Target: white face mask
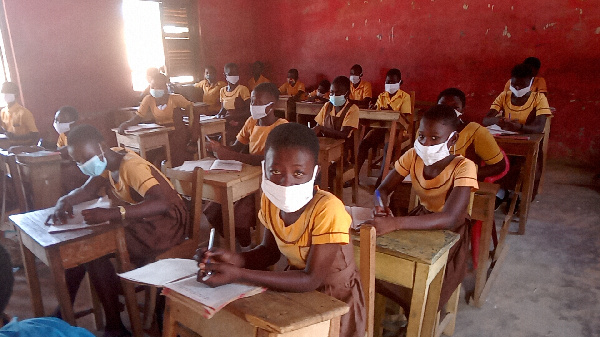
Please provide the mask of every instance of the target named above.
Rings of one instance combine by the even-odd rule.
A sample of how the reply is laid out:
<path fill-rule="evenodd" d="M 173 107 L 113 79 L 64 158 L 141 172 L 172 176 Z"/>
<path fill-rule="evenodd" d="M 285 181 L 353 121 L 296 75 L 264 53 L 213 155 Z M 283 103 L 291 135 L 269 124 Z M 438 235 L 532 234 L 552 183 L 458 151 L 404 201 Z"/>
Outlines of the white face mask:
<path fill-rule="evenodd" d="M 392 95 L 396 93 L 399 89 L 400 87 L 400 83 L 387 84 L 386 82 L 385 87 L 385 91 Z"/>
<path fill-rule="evenodd" d="M 226 76 L 226 80 L 230 83 L 235 85 L 236 84 L 237 84 L 239 80 L 239 76 Z"/>
<path fill-rule="evenodd" d="M 73 122 L 67 123 L 60 123 L 56 121 L 54 121 L 53 126 L 57 133 L 62 134 L 67 132 L 70 131 L 70 127 Z"/>
<path fill-rule="evenodd" d="M 156 98 L 160 98 L 164 96 L 165 92 L 165 90 L 159 89 L 150 89 L 150 95 Z"/>
<path fill-rule="evenodd" d="M 5 93 L 3 95 L 2 93 L 3 99 L 4 101 L 9 104 L 14 102 L 15 100 L 15 94 Z"/>
<path fill-rule="evenodd" d="M 455 112 L 458 118 L 459 117 L 464 113 L 459 112 L 457 109 L 454 109 Z"/>
<path fill-rule="evenodd" d="M 417 154 L 423 161 L 426 166 L 429 166 L 449 156 L 450 154 L 449 148 L 447 145 L 448 141 L 449 141 L 457 131 L 453 131 L 445 142 L 436 145 L 426 146 L 421 144 L 418 139 L 415 140 L 414 147 Z"/>
<path fill-rule="evenodd" d="M 251 115 L 253 119 L 258 120 L 267 116 L 267 108 L 273 103 L 268 103 L 270 104 L 262 105 L 251 105 L 250 108 Z"/>
<path fill-rule="evenodd" d="M 528 87 L 527 87 L 517 90 L 512 86 L 512 83 L 510 86 L 510 90 L 513 94 L 514 96 L 518 97 L 522 97 L 528 93 L 530 92 L 533 80 L 533 78 L 532 78 Z"/>
<path fill-rule="evenodd" d="M 263 170 L 261 187 L 264 194 L 276 207 L 285 212 L 288 213 L 296 212 L 310 202 L 313 197 L 314 183 L 319 166 L 315 166 L 311 180 L 305 183 L 289 186 L 283 186 L 275 184 L 266 178 L 265 167 L 265 163 L 263 160 L 262 165 Z"/>
<path fill-rule="evenodd" d="M 361 80 L 361 77 L 356 75 L 352 75 L 349 77 L 350 81 L 354 84 L 358 84 Z"/>

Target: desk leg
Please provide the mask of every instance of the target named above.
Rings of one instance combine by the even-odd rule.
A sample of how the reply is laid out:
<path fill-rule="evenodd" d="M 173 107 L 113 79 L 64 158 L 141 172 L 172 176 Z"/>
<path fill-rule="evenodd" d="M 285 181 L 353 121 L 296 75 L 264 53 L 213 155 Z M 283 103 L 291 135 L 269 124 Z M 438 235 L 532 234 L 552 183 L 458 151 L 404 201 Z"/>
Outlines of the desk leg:
<path fill-rule="evenodd" d="M 21 233 L 22 232 L 18 231 L 19 235 L 20 248 L 22 254 L 25 272 L 31 295 L 31 299 L 33 310 L 35 317 L 41 317 L 45 316 L 44 313 L 43 300 L 42 298 L 39 280 L 35 263 L 35 257 L 33 253 L 26 247 L 22 244 Z"/>
<path fill-rule="evenodd" d="M 133 331 L 133 336 L 138 337 L 143 337 L 142 323 L 140 317 L 137 301 L 135 295 L 135 288 L 133 283 L 121 279 L 121 283 L 130 320 L 131 327 Z M 121 273 L 132 269 L 126 245 L 124 230 L 123 228 L 118 228 L 116 234 L 118 271 Z"/>
<path fill-rule="evenodd" d="M 340 316 L 336 316 L 330 320 L 330 326 L 329 333 L 328 337 L 339 337 L 340 333 L 340 328 L 341 318 Z"/>
<path fill-rule="evenodd" d="M 72 325 L 75 326 L 76 322 L 71 300 L 66 281 L 65 275 L 65 271 L 62 265 L 62 262 L 58 248 L 52 248 L 47 250 L 49 266 L 54 280 L 54 285 L 56 294 L 60 307 L 63 320 Z"/>
<path fill-rule="evenodd" d="M 478 266 L 475 272 L 476 273 L 475 278 L 474 303 L 476 307 L 481 307 L 485 299 L 481 296 L 487 280 L 487 273 L 489 264 L 490 254 L 489 248 L 490 246 L 490 241 L 492 234 L 492 227 L 494 224 L 493 215 L 494 217 L 494 208 L 495 196 L 491 195 L 486 195 L 487 200 L 486 205 L 487 209 L 485 213 L 488 214 L 488 219 L 482 223 L 482 229 L 480 235 L 480 240 L 478 262 Z"/>
<path fill-rule="evenodd" d="M 438 273 L 429 285 L 429 289 L 426 301 L 425 311 L 423 317 L 423 321 L 422 326 L 421 335 L 426 336 L 432 336 L 436 329 L 437 323 L 437 314 L 439 305 L 440 295 L 441 290 L 445 272 L 445 267 L 438 272 Z"/>
<path fill-rule="evenodd" d="M 204 139 L 204 132 L 202 132 L 202 128 L 197 142 L 198 146 L 198 152 L 200 155 L 200 159 L 207 157 L 206 145 Z"/>
<path fill-rule="evenodd" d="M 165 149 L 167 161 L 173 166 L 173 164 L 171 156 L 170 144 L 168 134 L 166 134 L 164 135 L 165 143 Z"/>
<path fill-rule="evenodd" d="M 393 151 L 395 145 L 396 135 L 397 122 L 392 122 L 391 125 L 389 136 L 386 137 L 386 141 L 388 145 L 385 162 L 381 165 L 384 165 L 382 169 L 383 174 L 382 175 L 382 179 L 385 179 L 389 171 L 389 167 L 392 159 Z"/>
<path fill-rule="evenodd" d="M 227 248 L 231 250 L 231 251 L 235 251 L 235 224 L 234 213 L 233 192 L 231 187 L 226 187 L 226 200 L 221 203 L 222 212 L 223 226 L 224 237 L 227 245 L 222 248 Z"/>
<path fill-rule="evenodd" d="M 256 245 L 260 245 L 264 236 L 265 231 L 265 227 L 262 224 L 258 217 L 258 210 L 260 210 L 260 204 L 261 194 L 260 190 L 254 194 L 255 202 L 255 211 L 257 215 L 256 224 L 255 236 L 254 240 Z"/>
<path fill-rule="evenodd" d="M 325 159 L 320 162 L 321 170 L 321 183 L 323 187 L 323 189 L 327 191 L 329 188 L 329 169 L 330 163 L 329 161 Z"/>
<path fill-rule="evenodd" d="M 429 288 L 427 282 L 429 271 L 429 266 L 420 263 L 416 263 L 415 277 L 410 308 L 410 314 L 408 319 L 407 332 L 406 337 L 419 337 L 421 333 L 422 324 L 424 320 L 427 299 Z"/>
<path fill-rule="evenodd" d="M 519 225 L 518 234 L 521 235 L 525 234 L 525 230 L 526 224 L 528 218 L 528 214 L 532 199 L 534 181 L 535 177 L 536 165 L 537 161 L 538 151 L 537 147 L 533 150 L 526 156 L 525 166 L 526 170 L 525 176 L 523 182 L 523 192 L 521 198 L 521 206 L 519 218 Z"/>
<path fill-rule="evenodd" d="M 344 173 L 343 166 L 343 155 L 336 163 L 336 174 L 334 188 L 334 194 L 341 200 L 343 200 L 343 189 L 344 181 L 343 177 Z"/>
<path fill-rule="evenodd" d="M 177 335 L 177 323 L 173 316 L 172 315 L 171 310 L 172 302 L 171 304 L 171 300 L 168 296 L 166 299 L 166 304 L 164 313 L 163 326 L 163 337 L 176 337 Z"/>

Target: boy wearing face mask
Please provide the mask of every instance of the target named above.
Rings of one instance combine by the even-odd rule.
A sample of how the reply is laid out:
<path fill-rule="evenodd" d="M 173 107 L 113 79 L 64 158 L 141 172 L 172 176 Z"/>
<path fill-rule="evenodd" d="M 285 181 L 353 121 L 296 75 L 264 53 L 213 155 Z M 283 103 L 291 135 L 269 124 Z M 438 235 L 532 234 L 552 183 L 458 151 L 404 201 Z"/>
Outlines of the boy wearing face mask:
<path fill-rule="evenodd" d="M 248 88 L 251 92 L 252 91 L 254 90 L 256 86 L 262 83 L 270 83 L 270 80 L 263 76 L 264 66 L 263 62 L 257 61 L 252 64 L 251 69 L 251 76 L 252 76 L 248 82 Z"/>
<path fill-rule="evenodd" d="M 310 129 L 297 123 L 289 123 L 275 127 L 268 137 L 265 146 L 265 159 L 263 163 L 262 196 L 259 217 L 266 229 L 261 245 L 247 252 L 237 253 L 216 248 L 209 251 L 204 248 L 197 252 L 200 270 L 197 279 L 202 280 L 206 272 L 211 271 L 213 275 L 204 282 L 211 286 L 216 286 L 236 282 L 258 285 L 281 291 L 296 292 L 320 291 L 347 303 L 351 310 L 340 318 L 340 337 L 365 336 L 365 310 L 364 297 L 354 259 L 354 254 L 349 235 L 351 220 L 342 202 L 333 195 L 316 187 L 314 182 L 319 169 L 318 162 L 319 144 L 318 139 Z M 289 265 L 286 271 L 267 271 L 268 267 L 274 265 L 282 254 L 286 256 Z"/>
<path fill-rule="evenodd" d="M 9 138 L 11 145 L 36 145 L 39 139 L 39 133 L 32 113 L 16 101 L 19 96 L 19 89 L 15 83 L 9 82 L 2 83 L 2 88 L 0 92 L 6 105 L 0 112 L 0 133 L 4 133 Z"/>
<path fill-rule="evenodd" d="M 362 68 L 359 64 L 355 64 L 351 69 L 349 78 L 352 84 L 350 88 L 350 92 L 349 99 L 360 108 L 366 108 L 370 105 L 372 98 L 372 87 L 370 82 L 362 81 L 363 72 Z"/>
<path fill-rule="evenodd" d="M 307 101 L 312 102 L 319 102 L 324 103 L 329 101 L 329 96 L 330 98 L 329 92 L 331 84 L 328 80 L 324 80 L 319 83 L 319 84 L 317 89 L 311 92 L 308 96 Z"/>
<path fill-rule="evenodd" d="M 208 110 L 209 114 L 215 114 L 219 112 L 221 107 L 220 98 L 220 90 L 227 85 L 225 82 L 217 80 L 217 76 L 216 69 L 212 66 L 208 66 L 205 68 L 204 79 L 193 86 L 201 89 L 202 93 L 202 102 L 209 104 Z"/>
<path fill-rule="evenodd" d="M 64 159 L 61 163 L 61 181 L 63 192 L 65 194 L 83 185 L 89 176 L 83 174 L 76 164 L 72 160 L 68 153 L 68 132 L 77 125 L 78 117 L 78 112 L 74 107 L 68 106 L 63 106 L 56 112 L 53 125 L 55 130 L 59 134 L 57 142 L 57 149 L 61 154 L 62 158 Z"/>
<path fill-rule="evenodd" d="M 391 171 L 378 188 L 374 198 L 376 206 L 374 210 L 377 216 L 370 223 L 374 225 L 379 236 L 397 230 L 427 230 L 440 229 L 451 230 L 461 235 L 460 239 L 450 250 L 439 302 L 439 308 L 443 307 L 465 276 L 469 249 L 468 208 L 471 192 L 478 188 L 476 165 L 470 160 L 458 155 L 451 154 L 450 149 L 457 142 L 459 121 L 453 108 L 443 105 L 437 105 L 426 111 L 422 117 L 414 147 L 401 156 L 395 164 L 395 170 Z M 395 217 L 388 206 L 388 199 L 409 173 L 412 178 L 412 187 L 422 203 L 405 216 Z M 408 309 L 399 296 L 398 286 L 379 281 L 376 285 L 377 291 L 394 300 Z"/>
<path fill-rule="evenodd" d="M 529 66 L 532 68 L 532 74 L 534 77 L 531 87 L 531 92 L 538 92 L 543 93 L 547 96 L 548 92 L 546 82 L 544 78 L 537 75 L 541 67 L 541 62 L 538 58 L 534 57 L 527 57 L 522 63 Z M 505 86 L 504 91 L 510 91 L 511 80 L 508 80 Z"/>
<path fill-rule="evenodd" d="M 57 146 L 58 150 L 62 152 L 67 150 L 66 147 L 68 145 L 67 138 L 68 132 L 77 124 L 78 118 L 78 114 L 77 110 L 73 107 L 69 106 L 63 106 L 56 112 L 53 124 L 55 131 L 59 134 L 57 142 Z"/>
<path fill-rule="evenodd" d="M 250 92 L 246 86 L 239 84 L 239 69 L 237 64 L 233 63 L 229 63 L 224 66 L 224 73 L 228 85 L 220 89 L 220 99 L 222 106 L 220 111 L 217 116 L 220 118 L 225 118 L 227 122 L 226 127 L 226 140 L 228 144 L 233 142 L 237 134 L 241 129 L 245 121 L 249 116 L 249 106 Z"/>
<path fill-rule="evenodd" d="M 47 222 L 60 223 L 67 220 L 68 216 L 73 213 L 73 206 L 97 197 L 105 188 L 109 188 L 118 199 L 119 206 L 108 208 L 95 208 L 81 211 L 86 223 L 93 224 L 109 221 L 124 222 L 125 238 L 128 252 L 134 265 L 139 266 L 154 260 L 156 256 L 185 240 L 184 226 L 190 221 L 189 213 L 183 200 L 175 190 L 167 178 L 154 166 L 133 152 L 118 148 L 110 148 L 106 146 L 99 131 L 90 125 L 79 125 L 70 131 L 68 137 L 68 152 L 82 171 L 90 177 L 85 184 L 59 199 Z M 87 271 L 102 303 L 106 319 L 106 329 L 103 336 L 127 336 L 128 332 L 122 324 L 119 312 L 119 280 L 110 261 L 108 255 L 77 267 L 68 269 L 65 274 L 71 300 L 74 301 L 80 283 Z"/>
<path fill-rule="evenodd" d="M 252 91 L 250 108 L 251 114 L 238 134 L 235 143 L 231 146 L 223 146 L 218 142 L 210 140 L 208 150 L 214 152 L 219 159 L 232 160 L 237 160 L 250 165 L 259 166 L 264 157 L 265 143 L 268 135 L 276 126 L 287 123 L 288 121 L 274 115 L 274 106 L 280 96 L 277 86 L 272 83 L 261 83 Z M 234 203 L 235 233 L 239 244 L 244 247 L 251 245 L 250 228 L 255 227 L 255 220 L 254 195 L 250 195 Z M 221 205 L 217 203 L 210 203 L 204 208 L 204 213 L 213 227 L 223 234 L 223 225 Z"/>

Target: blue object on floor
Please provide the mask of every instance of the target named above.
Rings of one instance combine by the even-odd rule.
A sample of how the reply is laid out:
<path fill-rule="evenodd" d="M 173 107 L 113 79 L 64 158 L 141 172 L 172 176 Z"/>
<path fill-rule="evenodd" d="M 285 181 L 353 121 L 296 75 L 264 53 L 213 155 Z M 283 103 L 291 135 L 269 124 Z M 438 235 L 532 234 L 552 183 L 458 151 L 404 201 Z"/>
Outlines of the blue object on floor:
<path fill-rule="evenodd" d="M 83 328 L 70 326 L 68 323 L 60 319 L 53 317 L 41 317 L 39 318 L 33 318 L 20 321 L 15 318 L 7 325 L 0 329 L 0 337 L 36 337 L 40 336 L 49 337 L 95 337 L 92 333 Z"/>

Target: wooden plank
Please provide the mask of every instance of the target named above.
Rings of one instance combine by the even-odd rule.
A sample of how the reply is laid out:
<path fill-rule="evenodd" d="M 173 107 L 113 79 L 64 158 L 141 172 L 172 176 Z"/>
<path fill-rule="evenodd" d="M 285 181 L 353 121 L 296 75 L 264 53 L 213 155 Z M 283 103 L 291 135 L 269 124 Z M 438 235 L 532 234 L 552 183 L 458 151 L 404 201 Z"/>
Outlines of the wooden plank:
<path fill-rule="evenodd" d="M 117 250 L 114 230 L 109 232 L 103 233 L 97 235 L 91 236 L 86 240 L 81 240 L 61 245 L 58 248 L 61 258 L 62 263 L 65 269 L 69 269 L 96 259 L 109 254 Z"/>

